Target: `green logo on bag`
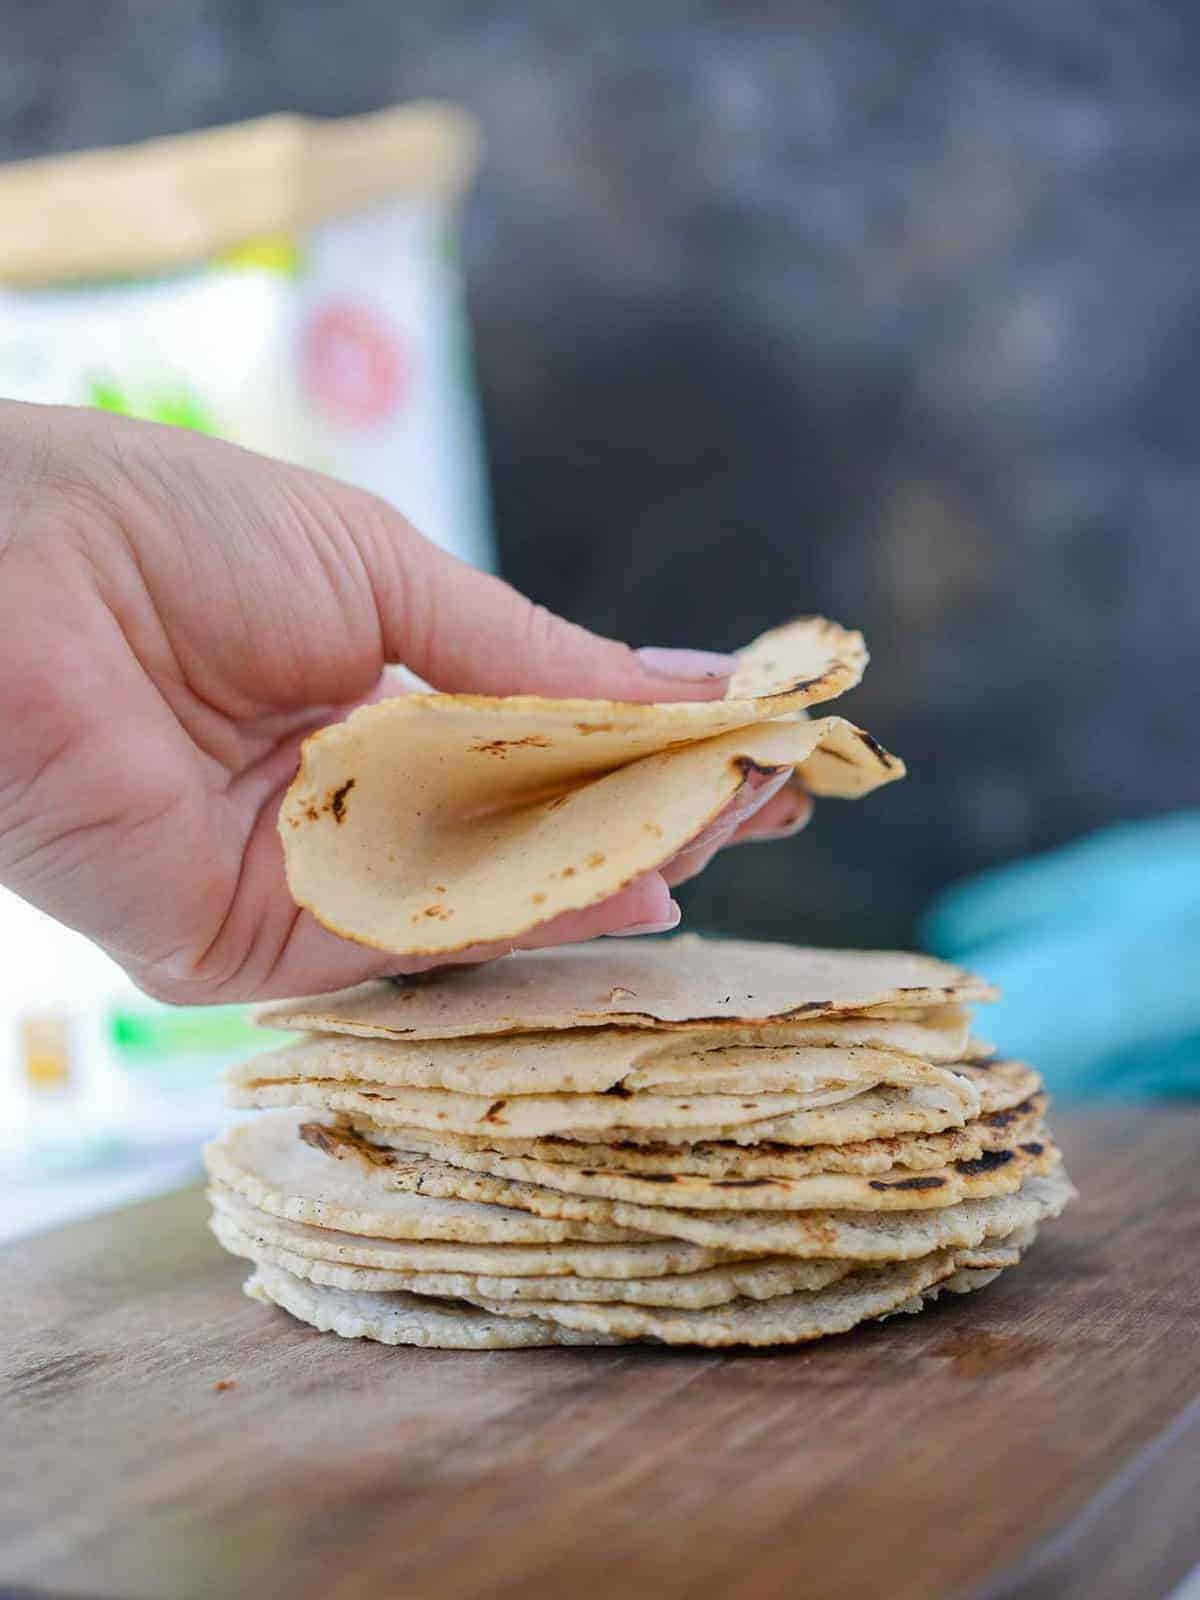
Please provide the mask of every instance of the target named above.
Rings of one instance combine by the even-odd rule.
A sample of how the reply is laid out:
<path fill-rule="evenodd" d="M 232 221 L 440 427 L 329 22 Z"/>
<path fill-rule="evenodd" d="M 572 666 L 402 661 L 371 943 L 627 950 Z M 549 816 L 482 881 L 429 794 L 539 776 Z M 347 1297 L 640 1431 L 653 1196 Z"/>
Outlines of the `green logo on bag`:
<path fill-rule="evenodd" d="M 93 376 L 87 380 L 87 403 L 93 407 L 120 414 L 187 428 L 206 434 L 216 434 L 217 430 L 205 407 L 192 390 L 180 381 L 153 390 L 135 399 L 112 378 Z"/>

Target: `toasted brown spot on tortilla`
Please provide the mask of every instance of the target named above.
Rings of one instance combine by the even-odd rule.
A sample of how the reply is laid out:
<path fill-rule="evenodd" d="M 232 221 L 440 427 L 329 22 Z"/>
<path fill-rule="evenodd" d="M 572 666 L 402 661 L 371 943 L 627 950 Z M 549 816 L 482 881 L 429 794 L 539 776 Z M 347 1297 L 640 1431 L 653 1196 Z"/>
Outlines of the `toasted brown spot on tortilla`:
<path fill-rule="evenodd" d="M 576 722 L 575 727 L 580 734 L 587 735 L 595 733 L 602 733 L 612 731 L 616 724 L 610 722 L 594 723 Z"/>
<path fill-rule="evenodd" d="M 946 1179 L 930 1175 L 922 1177 L 918 1176 L 900 1180 L 870 1180 L 870 1187 L 876 1191 L 901 1190 L 932 1190 L 944 1186 Z"/>
<path fill-rule="evenodd" d="M 593 851 L 585 859 L 585 866 L 595 869 L 603 865 L 606 859 L 605 855 L 601 852 Z"/>
<path fill-rule="evenodd" d="M 548 811 L 553 811 L 564 805 L 570 797 L 569 793 L 564 793 L 546 802 L 545 809 Z"/>
<path fill-rule="evenodd" d="M 417 921 L 421 919 L 434 919 L 445 921 L 454 915 L 453 908 L 448 908 L 440 902 L 436 902 L 414 914 L 412 920 Z"/>
<path fill-rule="evenodd" d="M 531 898 L 531 902 L 536 905 L 540 905 L 544 903 L 546 899 L 546 895 L 543 893 L 535 893 Z"/>
<path fill-rule="evenodd" d="M 336 823 L 340 825 L 344 819 L 347 795 L 355 786 L 356 782 L 355 778 L 349 778 L 330 795 L 329 806 Z"/>
<path fill-rule="evenodd" d="M 643 830 L 653 837 L 661 838 L 663 835 L 663 830 L 658 824 L 651 822 L 647 822 L 643 824 Z"/>
<path fill-rule="evenodd" d="M 314 805 L 309 804 L 305 809 L 305 816 L 309 822 L 315 822 L 319 820 L 319 813 Z"/>
<path fill-rule="evenodd" d="M 541 735 L 531 734 L 514 739 L 497 738 L 485 741 L 477 741 L 469 746 L 471 753 L 485 753 L 504 757 L 511 748 L 528 747 L 547 749 L 552 747 L 552 741 Z"/>
<path fill-rule="evenodd" d="M 494 1123 L 503 1124 L 506 1120 L 499 1114 L 507 1104 L 507 1100 L 501 1099 L 492 1103 L 485 1114 L 483 1120 Z"/>

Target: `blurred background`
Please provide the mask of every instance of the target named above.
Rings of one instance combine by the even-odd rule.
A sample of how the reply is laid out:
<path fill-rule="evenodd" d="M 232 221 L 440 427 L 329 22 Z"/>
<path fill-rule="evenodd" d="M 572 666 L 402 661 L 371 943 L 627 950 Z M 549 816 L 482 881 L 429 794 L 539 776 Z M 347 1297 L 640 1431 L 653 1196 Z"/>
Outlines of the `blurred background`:
<path fill-rule="evenodd" d="M 1200 685 L 1200 100 L 1200 16 L 1186 4 L 1008 0 L 985 6 L 615 0 L 597 11 L 551 3 L 185 0 L 39 0 L 0 11 L 0 156 L 14 160 L 223 124 L 284 109 L 332 117 L 433 97 L 469 111 L 483 133 L 482 163 L 455 214 L 454 285 L 413 301 L 401 252 L 379 256 L 375 301 L 457 318 L 461 286 L 472 365 L 455 370 L 461 403 L 439 433 L 433 487 L 392 494 L 439 538 L 487 562 L 548 607 L 622 639 L 727 650 L 794 611 L 820 611 L 863 628 L 877 663 L 846 709 L 909 761 L 910 780 L 857 806 L 828 805 L 795 842 L 728 852 L 682 896 L 691 926 L 816 943 L 929 946 L 973 962 L 1005 983 L 1009 999 L 988 1025 L 1005 1049 L 1031 1053 L 1060 1093 L 1200 1091 L 1200 833 L 1195 711 Z M 397 455 L 384 438 L 359 475 L 393 493 Z M 27 329 L 36 294 L 13 292 L 6 313 Z"/>

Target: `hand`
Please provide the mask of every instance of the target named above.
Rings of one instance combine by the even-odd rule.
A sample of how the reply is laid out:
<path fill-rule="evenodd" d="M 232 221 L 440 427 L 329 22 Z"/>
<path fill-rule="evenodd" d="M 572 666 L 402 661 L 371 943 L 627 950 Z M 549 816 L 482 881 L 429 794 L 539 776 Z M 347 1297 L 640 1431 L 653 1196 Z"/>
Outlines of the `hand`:
<path fill-rule="evenodd" d="M 438 690 L 649 700 L 719 698 L 733 660 L 690 651 L 632 650 L 563 621 L 431 546 L 388 504 L 348 486 L 188 432 L 82 411 L 0 403 L 0 882 L 102 945 L 149 994 L 186 1004 L 315 992 L 420 966 L 336 939 L 292 903 L 274 819 L 305 735 L 385 691 L 387 664 L 401 662 Z M 793 829 L 807 819 L 808 800 L 775 782 L 746 795 L 661 873 L 650 873 L 601 905 L 561 916 L 516 943 L 527 946 L 674 926 L 680 916 L 668 887 L 694 874 L 729 840 Z M 481 960 L 511 947 L 465 950 L 456 960 Z"/>

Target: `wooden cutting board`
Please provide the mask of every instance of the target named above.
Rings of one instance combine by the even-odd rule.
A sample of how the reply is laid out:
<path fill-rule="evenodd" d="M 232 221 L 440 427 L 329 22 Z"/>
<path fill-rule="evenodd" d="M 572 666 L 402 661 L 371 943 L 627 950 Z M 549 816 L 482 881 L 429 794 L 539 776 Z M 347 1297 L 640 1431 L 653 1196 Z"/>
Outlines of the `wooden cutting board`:
<path fill-rule="evenodd" d="M 240 1295 L 243 1267 L 221 1253 L 203 1227 L 204 1201 L 196 1188 L 12 1247 L 1 1254 L 5 1303 L 0 1334 L 5 1469 L 0 1497 L 0 1582 L 40 1595 L 136 1600 L 357 1600 L 619 1596 L 927 1600 L 936 1597 L 1149 1600 L 1168 1593 L 1200 1554 L 1200 1110 L 1064 1115 L 1058 1130 L 1084 1199 L 1038 1243 L 1027 1264 L 978 1294 L 794 1352 L 723 1355 L 648 1349 L 459 1353 L 395 1349 L 319 1335 Z"/>

